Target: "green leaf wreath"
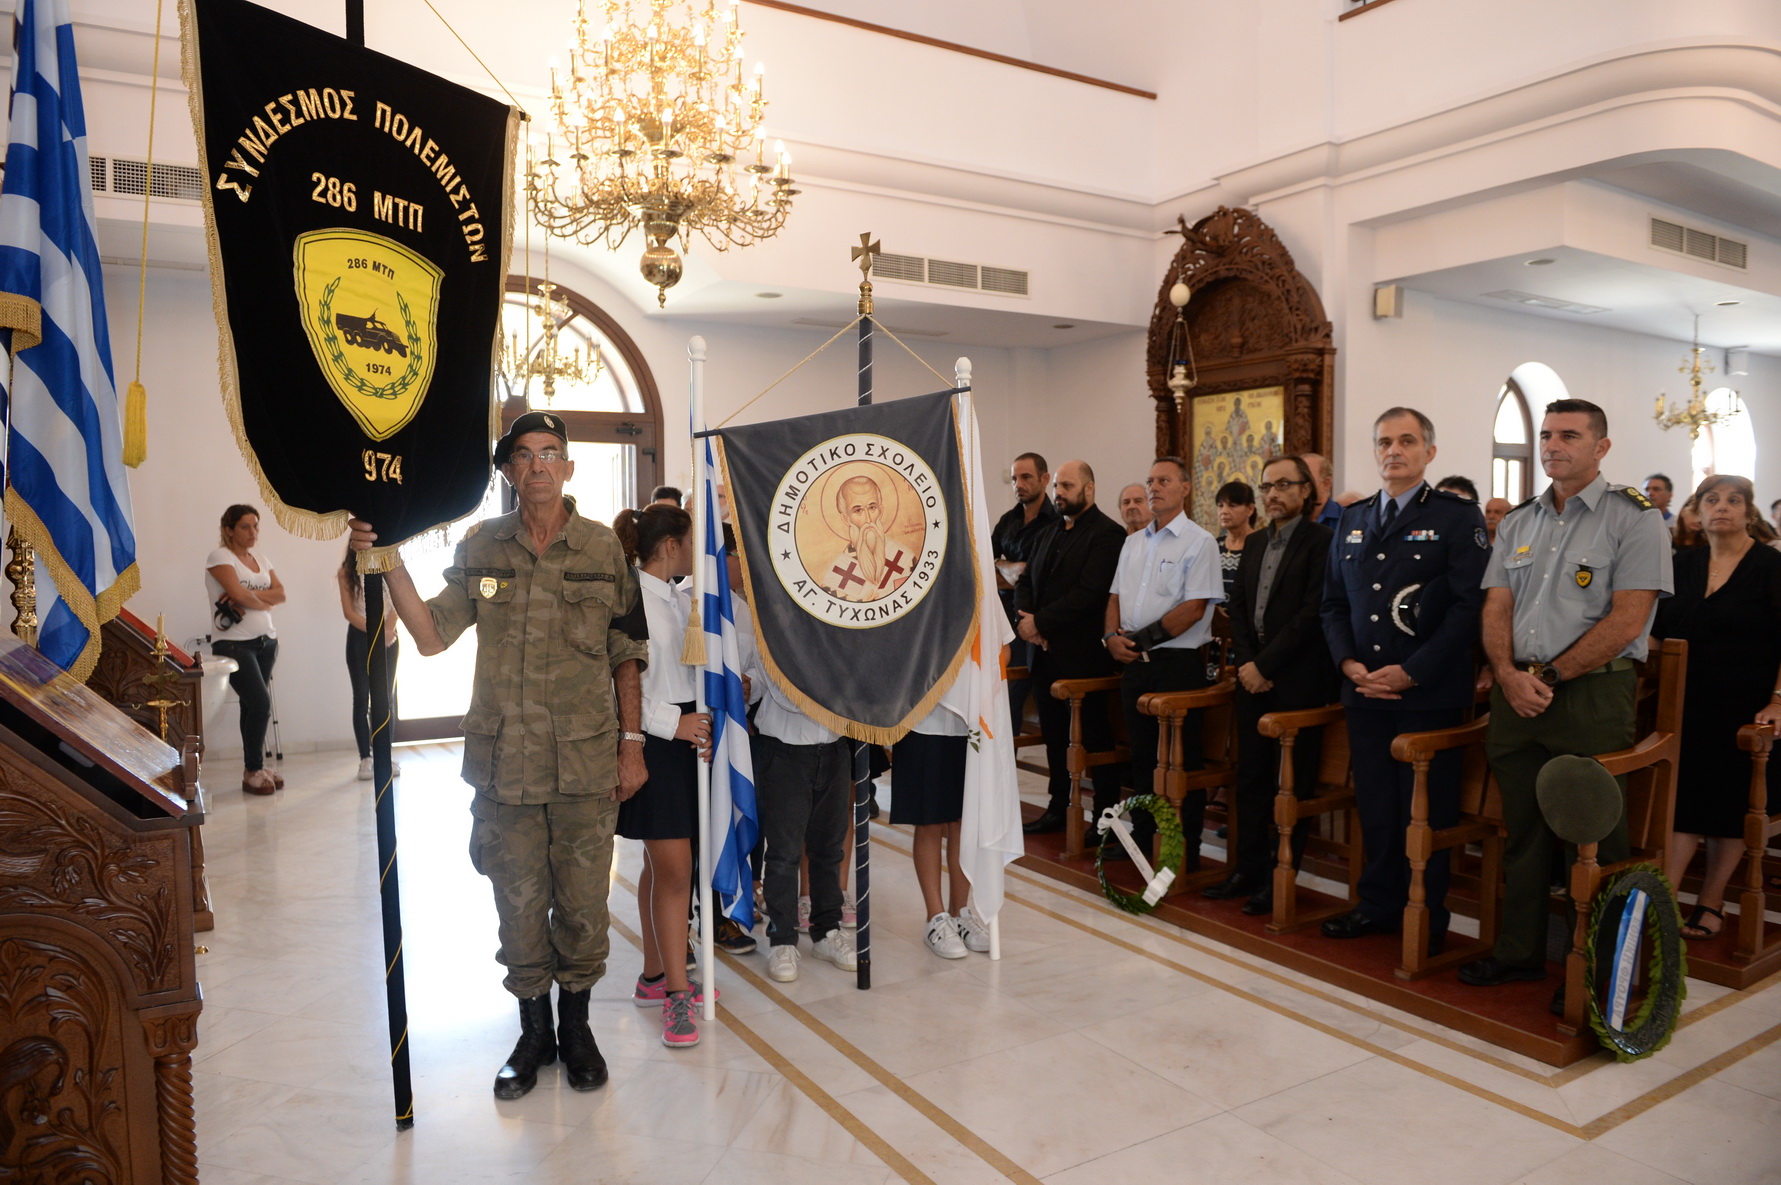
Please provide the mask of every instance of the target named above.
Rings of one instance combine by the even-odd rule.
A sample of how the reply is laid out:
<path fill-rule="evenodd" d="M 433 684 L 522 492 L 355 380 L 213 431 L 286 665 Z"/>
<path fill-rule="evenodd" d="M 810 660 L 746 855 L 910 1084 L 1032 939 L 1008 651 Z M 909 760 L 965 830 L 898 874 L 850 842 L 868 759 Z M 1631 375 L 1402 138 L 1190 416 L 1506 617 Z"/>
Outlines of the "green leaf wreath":
<path fill-rule="evenodd" d="M 1601 1042 L 1621 1062 L 1640 1060 L 1660 1050 L 1670 1041 L 1681 1014 L 1681 1005 L 1686 996 L 1686 953 L 1680 930 L 1680 916 L 1673 888 L 1657 867 L 1641 863 L 1622 872 L 1596 897 L 1584 948 L 1585 983 L 1589 990 L 1588 1019 Z M 1644 891 L 1649 899 L 1644 922 L 1644 941 L 1649 947 L 1645 998 L 1622 1031 L 1609 1027 L 1596 988 L 1597 939 L 1603 927 L 1618 927 L 1622 904 L 1635 889 Z"/>
<path fill-rule="evenodd" d="M 1154 871 L 1170 870 L 1178 874 L 1185 860 L 1185 843 L 1179 814 L 1168 799 L 1155 795 L 1134 795 L 1114 808 L 1118 814 L 1148 812 L 1156 823 L 1160 844 L 1160 857 Z M 1149 914 L 1156 906 L 1144 900 L 1142 889 L 1135 893 L 1126 892 L 1110 883 L 1106 870 L 1106 852 L 1109 844 L 1118 845 L 1119 841 L 1109 829 L 1101 834 L 1101 843 L 1096 856 L 1096 871 L 1101 888 L 1107 899 L 1124 911 L 1137 915 Z"/>

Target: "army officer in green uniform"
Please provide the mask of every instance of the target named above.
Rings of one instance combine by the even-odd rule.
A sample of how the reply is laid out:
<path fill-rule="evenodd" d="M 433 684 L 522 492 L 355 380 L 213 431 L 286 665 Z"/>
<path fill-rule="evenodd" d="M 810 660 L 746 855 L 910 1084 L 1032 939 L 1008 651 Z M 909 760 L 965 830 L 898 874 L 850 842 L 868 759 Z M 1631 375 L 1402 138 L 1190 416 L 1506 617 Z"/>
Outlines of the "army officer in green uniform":
<path fill-rule="evenodd" d="M 471 707 L 465 717 L 463 777 L 475 788 L 470 858 L 492 884 L 499 921 L 499 961 L 509 969 L 504 984 L 519 1000 L 521 1037 L 493 1085 L 497 1098 L 518 1098 L 534 1086 L 537 1070 L 561 1053 L 569 1085 L 586 1091 L 604 1084 L 608 1071 L 587 1024 L 590 990 L 604 972 L 609 943 L 607 897 L 618 805 L 646 782 L 641 717 L 641 670 L 647 659 L 647 630 L 637 582 L 611 529 L 577 514 L 562 490 L 573 472 L 561 419 L 547 411 L 521 415 L 496 445 L 494 461 L 517 495 L 519 510 L 475 525 L 459 545 L 440 594 L 424 602 L 401 566 L 387 574 L 392 601 L 423 656 L 442 652 L 474 624 L 477 655 Z M 352 545 L 363 551 L 376 539 L 370 523 L 353 520 Z M 554 981 L 559 993 L 554 1035 L 550 991 Z"/>
<path fill-rule="evenodd" d="M 1504 912 L 1493 954 L 1461 967 L 1460 980 L 1479 987 L 1545 977 L 1548 885 L 1559 841 L 1547 825 L 1535 798 L 1535 778 L 1546 761 L 1563 754 L 1591 756 L 1628 747 L 1635 739 L 1636 660 L 1644 658 L 1657 600 L 1673 591 L 1670 546 L 1660 512 L 1636 489 L 1607 483 L 1599 468 L 1610 447 L 1605 413 L 1588 400 L 1566 399 L 1547 404 L 1539 435 L 1540 460 L 1551 484 L 1545 492 L 1514 509 L 1501 521 L 1484 579 L 1483 643 L 1494 677 L 1486 752 L 1500 786 L 1508 835 Z M 1629 851 L 1624 807 L 1621 820 L 1599 847 L 1602 863 L 1624 859 Z"/>

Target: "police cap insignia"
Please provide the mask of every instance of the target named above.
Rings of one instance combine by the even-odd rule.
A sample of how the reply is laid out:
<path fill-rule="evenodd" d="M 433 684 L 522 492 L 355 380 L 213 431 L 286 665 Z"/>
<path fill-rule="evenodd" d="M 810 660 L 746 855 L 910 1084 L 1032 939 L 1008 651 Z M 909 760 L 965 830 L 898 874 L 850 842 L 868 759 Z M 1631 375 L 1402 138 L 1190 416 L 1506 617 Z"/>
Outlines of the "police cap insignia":
<path fill-rule="evenodd" d="M 1616 487 L 1616 492 L 1624 496 L 1642 511 L 1655 509 L 1654 505 L 1641 491 L 1629 486 Z"/>
<path fill-rule="evenodd" d="M 494 461 L 497 466 L 506 464 L 511 455 L 515 443 L 520 437 L 533 432 L 546 432 L 552 434 L 567 443 L 566 434 L 561 420 L 549 412 L 533 411 L 520 415 L 495 445 Z"/>

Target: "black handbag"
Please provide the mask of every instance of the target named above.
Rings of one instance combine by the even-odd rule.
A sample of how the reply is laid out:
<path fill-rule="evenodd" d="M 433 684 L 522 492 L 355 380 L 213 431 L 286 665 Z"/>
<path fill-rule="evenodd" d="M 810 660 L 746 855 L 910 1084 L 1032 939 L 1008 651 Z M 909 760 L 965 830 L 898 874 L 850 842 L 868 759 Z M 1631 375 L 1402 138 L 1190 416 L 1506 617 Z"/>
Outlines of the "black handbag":
<path fill-rule="evenodd" d="M 242 614 L 229 599 L 226 594 L 218 598 L 213 607 L 213 621 L 217 630 L 221 632 L 225 632 L 233 627 L 243 619 Z"/>

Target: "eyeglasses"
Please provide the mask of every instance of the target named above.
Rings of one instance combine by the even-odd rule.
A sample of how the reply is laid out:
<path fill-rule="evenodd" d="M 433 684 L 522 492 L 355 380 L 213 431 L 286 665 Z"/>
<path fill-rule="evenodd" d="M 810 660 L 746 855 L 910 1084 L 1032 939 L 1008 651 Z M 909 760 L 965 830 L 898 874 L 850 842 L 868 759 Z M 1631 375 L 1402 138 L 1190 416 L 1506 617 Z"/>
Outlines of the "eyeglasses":
<path fill-rule="evenodd" d="M 1264 495 L 1276 489 L 1284 493 L 1291 487 L 1295 486 L 1311 484 L 1303 480 L 1281 480 L 1274 482 L 1264 482 L 1256 485 L 1256 491 Z"/>
<path fill-rule="evenodd" d="M 566 460 L 566 455 L 561 449 L 547 448 L 535 454 L 528 450 L 522 449 L 513 451 L 510 455 L 510 462 L 522 468 L 529 468 L 535 460 L 540 461 L 547 466 L 554 466 Z"/>

